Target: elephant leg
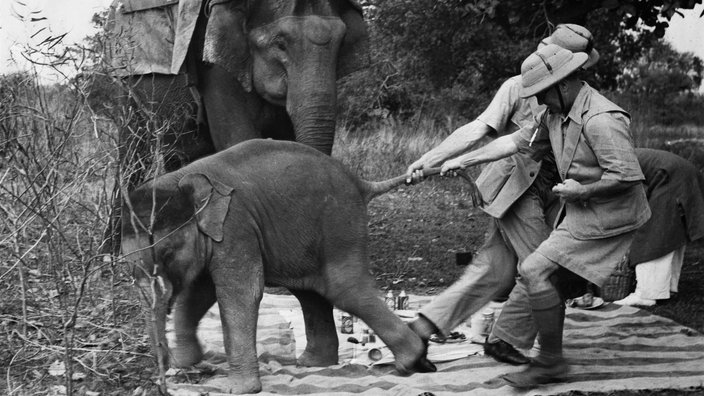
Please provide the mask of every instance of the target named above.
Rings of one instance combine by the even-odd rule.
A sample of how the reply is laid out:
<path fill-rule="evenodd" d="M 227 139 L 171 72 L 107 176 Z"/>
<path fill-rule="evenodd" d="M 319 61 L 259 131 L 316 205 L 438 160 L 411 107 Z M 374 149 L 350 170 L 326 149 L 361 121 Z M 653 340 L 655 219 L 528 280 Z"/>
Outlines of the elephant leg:
<path fill-rule="evenodd" d="M 374 286 L 374 281 L 367 272 L 362 271 L 352 274 L 347 273 L 342 276 L 338 275 L 331 278 L 338 280 L 329 285 L 330 294 L 328 298 L 335 306 L 360 318 L 378 335 L 394 354 L 396 368 L 400 374 L 405 375 L 415 371 L 434 371 L 434 367 L 426 359 L 426 346 L 419 336 L 414 332 L 384 305 L 378 291 Z M 360 265 L 361 259 L 330 266 L 329 268 L 367 268 Z"/>
<path fill-rule="evenodd" d="M 290 290 L 299 301 L 301 305 L 303 313 L 306 331 L 307 344 L 305 350 L 298 359 L 298 364 L 304 366 L 327 366 L 337 364 L 338 360 L 338 353 L 339 341 L 336 330 L 333 315 L 333 307 L 330 303 L 317 293 L 310 291 Z"/>
<path fill-rule="evenodd" d="M 174 328 L 175 336 L 174 345 L 171 349 L 174 364 L 178 367 L 188 367 L 201 361 L 203 355 L 203 351 L 197 338 L 197 328 L 201 319 L 216 300 L 214 286 L 210 275 L 202 272 L 190 286 L 179 295 L 174 305 Z"/>
<path fill-rule="evenodd" d="M 214 254 L 211 272 L 217 296 L 223 329 L 224 344 L 230 372 L 226 378 L 218 378 L 208 381 L 208 385 L 212 385 L 231 393 L 255 393 L 261 391 L 261 384 L 259 376 L 259 366 L 256 351 L 256 331 L 259 307 L 263 295 L 264 283 L 263 263 L 257 240 L 253 236 L 246 240 L 241 235 L 235 235 L 233 240 L 243 242 L 235 244 L 233 249 Z M 237 234 L 245 234 L 243 229 Z"/>
<path fill-rule="evenodd" d="M 199 69 L 199 90 L 202 95 L 207 120 L 212 141 L 216 150 L 220 151 L 243 141 L 262 137 L 259 126 L 254 123 L 259 114 L 262 106 L 262 100 L 251 93 L 245 92 L 235 77 L 230 73 L 216 65 L 202 65 Z"/>

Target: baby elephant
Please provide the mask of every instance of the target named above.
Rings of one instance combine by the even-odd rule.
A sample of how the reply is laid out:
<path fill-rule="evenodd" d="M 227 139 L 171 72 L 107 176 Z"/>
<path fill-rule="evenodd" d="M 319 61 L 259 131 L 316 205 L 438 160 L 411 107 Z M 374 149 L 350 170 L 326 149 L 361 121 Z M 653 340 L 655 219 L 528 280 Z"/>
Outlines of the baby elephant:
<path fill-rule="evenodd" d="M 284 286 L 300 301 L 305 320 L 307 347 L 297 361 L 304 366 L 322 366 L 336 364 L 338 360 L 338 339 L 333 318 L 333 306 L 357 316 L 370 326 L 394 353 L 397 370 L 402 374 L 418 371 L 434 371 L 434 366 L 425 358 L 426 347 L 420 338 L 382 303 L 369 270 L 367 246 L 368 224 L 366 205 L 370 199 L 403 183 L 404 176 L 382 182 L 366 182 L 350 173 L 341 163 L 307 146 L 298 143 L 268 140 L 250 140 L 152 180 L 131 193 L 123 209 L 122 252 L 133 266 L 140 289 L 147 300 L 146 310 L 153 309 L 152 340 L 155 353 L 166 367 L 170 356 L 176 366 L 189 366 L 201 361 L 202 351 L 195 333 L 199 322 L 215 301 L 219 303 L 225 347 L 229 365 L 229 375 L 221 384 L 228 393 L 249 393 L 261 391 L 255 338 L 258 312 L 264 286 Z M 165 315 L 172 307 L 176 341 L 169 352 L 165 336 Z"/>

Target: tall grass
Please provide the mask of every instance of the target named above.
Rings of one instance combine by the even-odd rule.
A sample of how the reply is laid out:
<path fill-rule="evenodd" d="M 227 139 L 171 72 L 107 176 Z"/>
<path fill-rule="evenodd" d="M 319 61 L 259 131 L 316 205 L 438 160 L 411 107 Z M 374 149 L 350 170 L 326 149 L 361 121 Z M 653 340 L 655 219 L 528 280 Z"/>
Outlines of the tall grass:
<path fill-rule="evenodd" d="M 657 114 L 663 112 L 652 101 L 642 97 L 635 97 L 628 95 L 614 95 L 614 100 L 631 114 L 631 131 L 634 137 L 636 147 L 659 149 L 672 152 L 686 159 L 696 166 L 700 171 L 704 171 L 704 122 L 702 116 L 704 108 L 700 109 L 699 114 L 691 114 L 691 117 L 684 117 L 679 123 L 669 122 L 665 123 Z M 699 100 L 704 107 L 704 99 Z"/>
<path fill-rule="evenodd" d="M 436 146 L 460 126 L 453 118 L 449 117 L 441 123 L 432 118 L 401 120 L 390 117 L 383 120 L 370 122 L 362 128 L 352 131 L 343 127 L 337 130 L 332 156 L 339 159 L 360 177 L 371 180 L 377 180 L 393 177 L 405 173 L 408 166 L 429 150 Z"/>

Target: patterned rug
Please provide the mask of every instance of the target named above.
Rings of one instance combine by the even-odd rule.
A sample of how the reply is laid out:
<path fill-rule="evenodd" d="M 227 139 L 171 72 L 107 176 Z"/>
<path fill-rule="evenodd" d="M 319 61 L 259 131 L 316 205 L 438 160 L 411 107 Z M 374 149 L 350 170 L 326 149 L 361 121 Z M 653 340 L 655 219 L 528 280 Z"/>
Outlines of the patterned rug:
<path fill-rule="evenodd" d="M 340 364 L 322 368 L 295 367 L 295 358 L 306 347 L 302 314 L 297 300 L 292 296 L 266 294 L 261 304 L 257 338 L 257 345 L 263 391 L 260 395 L 280 394 L 345 395 L 353 394 L 366 395 L 552 395 L 570 391 L 609 391 L 627 389 L 680 389 L 704 385 L 704 335 L 669 320 L 632 307 L 624 307 L 608 303 L 596 309 L 586 310 L 575 308 L 567 308 L 564 343 L 565 353 L 571 369 L 562 382 L 543 386 L 527 391 L 519 391 L 507 385 L 499 376 L 522 368 L 499 363 L 483 355 L 482 346 L 469 341 L 471 329 L 462 324 L 456 331 L 466 335 L 467 341 L 442 344 L 430 342 L 428 357 L 437 364 L 438 372 L 400 377 L 392 367 L 393 357 L 380 341 L 362 346 L 348 341 L 350 335 L 361 341 L 363 323 L 355 322 L 356 334 L 340 334 Z M 222 362 L 223 344 L 217 307 L 213 307 L 201 323 L 199 336 L 207 351 L 214 351 L 211 367 L 226 368 Z M 209 389 L 201 385 L 169 383 L 169 387 L 178 395 L 202 395 Z M 411 307 L 418 307 L 429 301 L 429 297 L 410 296 Z M 369 351 L 376 347 L 383 358 L 373 361 L 369 358 Z M 340 312 L 336 311 L 335 316 L 339 328 Z"/>

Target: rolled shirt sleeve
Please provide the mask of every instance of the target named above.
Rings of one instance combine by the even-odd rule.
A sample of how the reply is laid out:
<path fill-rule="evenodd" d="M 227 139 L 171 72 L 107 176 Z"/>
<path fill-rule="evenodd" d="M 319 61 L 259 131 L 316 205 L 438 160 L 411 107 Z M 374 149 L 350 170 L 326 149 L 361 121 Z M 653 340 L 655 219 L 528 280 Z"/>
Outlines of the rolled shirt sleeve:
<path fill-rule="evenodd" d="M 517 84 L 515 78 L 511 78 L 504 82 L 496 93 L 488 107 L 476 118 L 501 134 L 505 130 L 510 120 L 510 116 L 515 112 L 519 99 L 519 92 L 520 84 Z"/>
<path fill-rule="evenodd" d="M 602 179 L 607 179 L 623 181 L 632 181 L 645 180 L 641 169 L 635 152 L 632 138 L 630 132 L 629 119 L 625 114 L 617 112 L 607 112 L 596 115 L 588 120 L 585 126 L 585 134 L 600 166 L 603 170 Z"/>

